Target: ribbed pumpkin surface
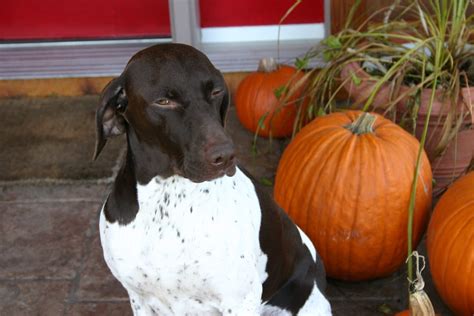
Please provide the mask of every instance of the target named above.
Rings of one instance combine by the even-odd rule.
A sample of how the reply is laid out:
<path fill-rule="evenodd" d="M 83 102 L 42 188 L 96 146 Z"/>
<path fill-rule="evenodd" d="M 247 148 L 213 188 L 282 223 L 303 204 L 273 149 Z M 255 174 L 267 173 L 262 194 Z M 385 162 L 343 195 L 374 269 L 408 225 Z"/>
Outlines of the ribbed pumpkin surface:
<path fill-rule="evenodd" d="M 474 171 L 454 183 L 441 198 L 436 206 L 428 227 L 427 240 L 427 247 L 432 277 L 435 285 L 439 293 L 448 306 L 459 315 L 474 315 Z"/>
<path fill-rule="evenodd" d="M 280 103 L 275 95 L 275 90 L 280 89 L 288 85 L 289 82 L 295 82 L 303 76 L 303 73 L 298 73 L 296 68 L 284 65 L 280 65 L 278 69 L 270 72 L 259 71 L 250 74 L 240 83 L 236 93 L 235 102 L 237 115 L 242 125 L 253 133 L 257 132 L 261 136 L 268 137 L 271 132 L 272 137 L 282 137 L 291 135 L 293 130 L 293 124 L 296 117 L 297 109 L 294 103 L 298 98 L 298 93 L 294 94 L 285 106 Z M 263 128 L 259 128 L 259 121 L 265 114 L 266 116 L 263 122 Z"/>
<path fill-rule="evenodd" d="M 372 132 L 358 135 L 345 128 L 362 114 L 357 111 L 341 112 L 317 118 L 301 130 L 285 150 L 278 166 L 274 191 L 275 199 L 290 216 L 310 237 L 323 259 L 329 276 L 345 280 L 363 280 L 386 276 L 397 270 L 407 257 L 407 222 L 410 193 L 419 142 L 397 125 L 377 114 Z M 431 203 L 432 178 L 430 165 L 425 153 L 423 155 L 416 201 L 414 224 L 414 245 L 418 243 L 424 229 Z"/>

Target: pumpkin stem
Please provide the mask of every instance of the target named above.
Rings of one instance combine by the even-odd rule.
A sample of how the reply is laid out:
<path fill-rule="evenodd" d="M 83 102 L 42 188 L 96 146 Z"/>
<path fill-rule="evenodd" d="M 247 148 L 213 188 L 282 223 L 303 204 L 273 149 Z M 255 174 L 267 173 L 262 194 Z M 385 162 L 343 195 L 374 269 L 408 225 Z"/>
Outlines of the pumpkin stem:
<path fill-rule="evenodd" d="M 262 58 L 259 62 L 258 71 L 261 72 L 269 73 L 274 71 L 278 69 L 278 65 L 275 60 L 274 58 L 270 57 L 264 57 L 266 58 Z"/>
<path fill-rule="evenodd" d="M 345 128 L 349 130 L 354 134 L 359 135 L 367 133 L 373 133 L 373 126 L 375 122 L 376 118 L 376 116 L 367 112 L 364 112 L 352 123 L 345 126 Z"/>

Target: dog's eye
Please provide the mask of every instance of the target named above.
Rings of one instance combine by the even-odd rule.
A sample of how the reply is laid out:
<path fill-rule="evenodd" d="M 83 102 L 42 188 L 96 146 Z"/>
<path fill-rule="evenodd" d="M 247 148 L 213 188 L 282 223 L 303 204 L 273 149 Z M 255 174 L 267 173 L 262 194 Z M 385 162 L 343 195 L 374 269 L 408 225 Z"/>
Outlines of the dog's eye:
<path fill-rule="evenodd" d="M 172 109 L 177 107 L 177 104 L 173 101 L 167 98 L 160 98 L 156 100 L 155 100 L 152 105 L 159 106 L 157 107 L 168 109 Z"/>
<path fill-rule="evenodd" d="M 161 98 L 155 101 L 156 104 L 157 102 L 157 104 L 165 106 L 170 104 L 170 100 L 166 98 Z"/>
<path fill-rule="evenodd" d="M 220 95 L 223 91 L 223 89 L 217 88 L 213 90 L 212 89 L 211 95 L 212 97 L 216 97 Z"/>

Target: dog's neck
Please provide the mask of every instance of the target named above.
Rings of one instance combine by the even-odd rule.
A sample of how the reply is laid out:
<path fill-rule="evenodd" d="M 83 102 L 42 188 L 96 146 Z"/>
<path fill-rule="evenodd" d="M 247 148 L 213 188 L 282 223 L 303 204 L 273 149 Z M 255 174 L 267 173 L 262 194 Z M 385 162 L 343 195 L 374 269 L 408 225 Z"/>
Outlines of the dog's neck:
<path fill-rule="evenodd" d="M 125 167 L 133 169 L 137 182 L 141 184 L 145 184 L 158 175 L 163 178 L 167 178 L 174 175 L 172 163 L 169 155 L 158 146 L 153 146 L 139 139 L 138 135 L 131 128 L 127 133 L 127 155 L 131 155 L 131 159 L 127 159 Z"/>
<path fill-rule="evenodd" d="M 139 208 L 137 193 L 137 183 L 144 185 L 150 182 L 154 177 L 159 176 L 162 178 L 167 178 L 174 175 L 169 157 L 160 150 L 139 141 L 137 135 L 130 129 L 127 134 L 127 151 L 126 158 L 121 167 L 117 175 L 111 192 L 107 200 L 104 211 L 107 221 L 112 222 L 118 222 L 124 225 L 130 223 L 135 218 Z"/>

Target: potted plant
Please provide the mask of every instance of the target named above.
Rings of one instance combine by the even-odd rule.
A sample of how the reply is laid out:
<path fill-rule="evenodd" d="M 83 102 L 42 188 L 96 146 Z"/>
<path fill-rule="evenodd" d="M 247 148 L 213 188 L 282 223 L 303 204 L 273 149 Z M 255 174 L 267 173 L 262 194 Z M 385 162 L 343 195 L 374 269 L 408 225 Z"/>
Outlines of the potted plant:
<path fill-rule="evenodd" d="M 392 5 L 376 12 L 362 25 L 356 29 L 349 28 L 351 17 L 355 11 L 355 6 L 349 15 L 347 27 L 337 34 L 329 37 L 323 43 L 323 47 L 317 47 L 307 54 L 306 59 L 323 56 L 328 63 L 325 68 L 310 70 L 310 79 L 305 88 L 311 103 L 307 111 L 300 111 L 295 126 L 300 128 L 303 123 L 322 113 L 326 113 L 342 108 L 336 97 L 344 89 L 352 100 L 351 107 L 381 112 L 398 122 L 406 129 L 420 138 L 426 121 L 429 125 L 425 148 L 432 163 L 438 193 L 466 171 L 472 158 L 474 149 L 474 119 L 472 113 L 474 105 L 474 51 L 468 43 L 474 29 L 473 16 L 466 16 L 470 0 L 430 0 L 424 1 L 416 0 L 405 4 L 398 0 Z M 371 18 L 379 15 L 384 16 L 383 23 L 371 24 Z"/>

